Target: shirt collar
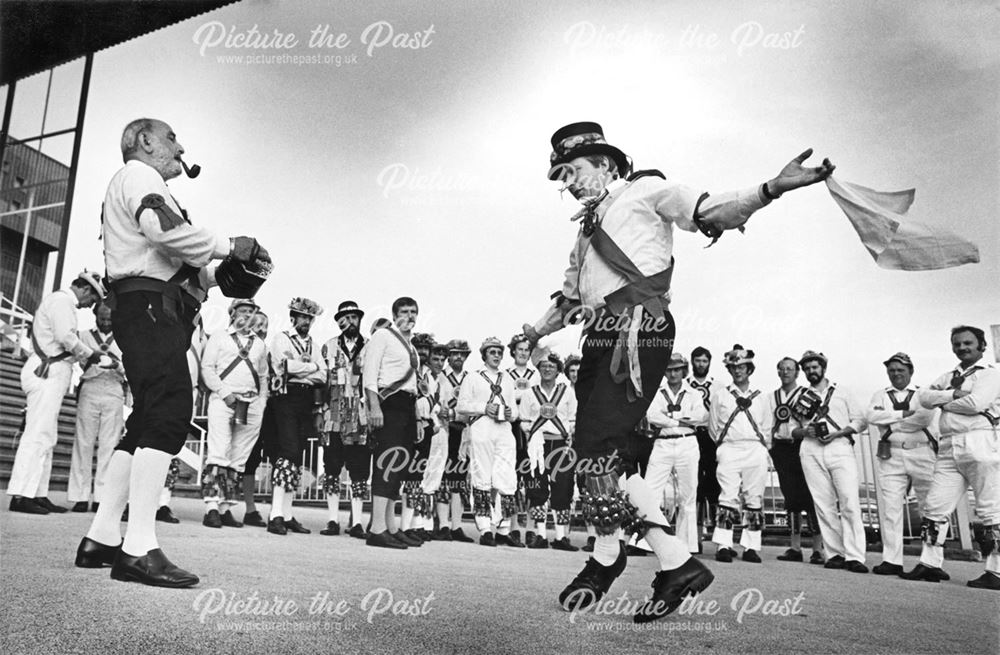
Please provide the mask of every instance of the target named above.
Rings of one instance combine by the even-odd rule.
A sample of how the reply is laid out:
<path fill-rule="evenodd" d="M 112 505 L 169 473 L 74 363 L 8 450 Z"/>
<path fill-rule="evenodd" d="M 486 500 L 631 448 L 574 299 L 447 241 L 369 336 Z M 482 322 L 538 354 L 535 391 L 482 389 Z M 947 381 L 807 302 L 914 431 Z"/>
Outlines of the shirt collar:
<path fill-rule="evenodd" d="M 606 185 L 605 190 L 610 194 L 627 185 L 627 181 L 622 178 L 616 178 Z"/>

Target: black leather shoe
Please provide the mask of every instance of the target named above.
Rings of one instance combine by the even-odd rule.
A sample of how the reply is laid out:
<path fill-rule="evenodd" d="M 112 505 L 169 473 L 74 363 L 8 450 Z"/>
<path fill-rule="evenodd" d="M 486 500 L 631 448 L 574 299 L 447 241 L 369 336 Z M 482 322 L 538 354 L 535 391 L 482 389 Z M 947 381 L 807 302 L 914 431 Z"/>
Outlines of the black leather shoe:
<path fill-rule="evenodd" d="M 825 564 L 825 560 L 823 556 L 820 552 L 814 551 L 810 558 L 809 563 L 815 565 L 821 565 Z"/>
<path fill-rule="evenodd" d="M 435 539 L 439 541 L 453 541 L 451 530 L 447 527 L 443 527 L 438 529 L 435 533 Z"/>
<path fill-rule="evenodd" d="M 580 550 L 579 547 L 573 546 L 568 537 L 564 536 L 563 538 L 555 540 L 551 543 L 551 547 L 556 550 L 571 552 L 576 552 Z"/>
<path fill-rule="evenodd" d="M 525 545 L 529 549 L 549 549 L 549 544 L 548 540 L 540 535 L 532 533 L 533 538 Z"/>
<path fill-rule="evenodd" d="M 919 562 L 911 571 L 899 574 L 899 577 L 906 580 L 918 581 L 925 581 L 938 583 L 944 579 L 940 576 L 943 572 L 940 568 L 927 566 Z"/>
<path fill-rule="evenodd" d="M 586 545 L 581 548 L 582 552 L 587 552 L 589 553 L 594 551 L 594 546 L 596 541 L 596 537 L 592 536 L 588 536 L 587 540 Z"/>
<path fill-rule="evenodd" d="M 657 573 L 652 584 L 653 594 L 634 616 L 634 623 L 646 623 L 667 616 L 678 608 L 686 597 L 703 591 L 714 581 L 714 574 L 701 562 L 692 556 L 680 567 L 670 571 L 661 571 Z"/>
<path fill-rule="evenodd" d="M 236 520 L 230 509 L 221 515 L 221 522 L 222 526 L 226 527 L 235 528 L 242 528 L 244 524 Z"/>
<path fill-rule="evenodd" d="M 516 548 L 525 548 L 525 544 L 520 541 L 518 532 L 513 532 L 507 535 L 499 534 L 496 535 L 495 539 L 496 545 L 503 545 Z"/>
<path fill-rule="evenodd" d="M 180 523 L 180 520 L 174 515 L 169 507 L 164 505 L 160 507 L 157 511 L 155 519 L 158 521 L 173 524 Z"/>
<path fill-rule="evenodd" d="M 388 531 L 378 533 L 369 533 L 366 538 L 366 544 L 369 546 L 396 549 L 407 549 L 408 546 L 394 538 Z"/>
<path fill-rule="evenodd" d="M 273 534 L 284 536 L 288 531 L 283 517 L 275 517 L 269 519 L 267 527 L 267 532 Z"/>
<path fill-rule="evenodd" d="M 326 536 L 336 536 L 340 534 L 340 528 L 339 524 L 335 521 L 330 520 L 327 524 L 325 528 L 320 531 L 320 534 Z"/>
<path fill-rule="evenodd" d="M 844 567 L 847 571 L 857 573 L 864 573 L 862 574 L 870 573 L 868 567 L 861 562 L 856 560 L 850 560 L 846 562 Z"/>
<path fill-rule="evenodd" d="M 98 511 L 99 507 L 99 503 L 98 502 L 95 502 L 91 503 L 90 511 L 95 513 Z"/>
<path fill-rule="evenodd" d="M 365 539 L 367 535 L 365 529 L 359 522 L 351 528 L 348 533 L 351 537 L 361 539 Z"/>
<path fill-rule="evenodd" d="M 203 516 L 203 525 L 206 527 L 222 529 L 222 521 L 218 510 L 210 510 Z"/>
<path fill-rule="evenodd" d="M 845 568 L 845 558 L 839 555 L 835 555 L 828 560 L 824 565 L 824 568 L 829 569 L 841 569 Z"/>
<path fill-rule="evenodd" d="M 789 548 L 781 555 L 777 556 L 776 560 L 784 561 L 799 562 L 803 562 L 803 556 L 802 551 L 793 548 Z"/>
<path fill-rule="evenodd" d="M 435 535 L 430 532 L 425 528 L 418 528 L 417 531 L 418 535 L 425 543 L 436 540 Z"/>
<path fill-rule="evenodd" d="M 749 549 L 745 549 L 742 554 L 742 560 L 746 562 L 755 563 L 761 563 L 762 561 L 759 555 L 755 550 Z"/>
<path fill-rule="evenodd" d="M 939 576 L 941 581 L 948 581 L 951 579 L 949 574 L 945 571 L 943 569 L 939 569 Z"/>
<path fill-rule="evenodd" d="M 75 503 L 71 509 L 72 512 L 79 513 L 83 513 L 88 512 L 89 508 L 89 503 L 86 501 L 80 501 Z"/>
<path fill-rule="evenodd" d="M 1000 577 L 990 572 L 986 572 L 978 578 L 967 582 L 968 587 L 998 591 L 1000 591 Z"/>
<path fill-rule="evenodd" d="M 472 538 L 466 535 L 461 527 L 451 530 L 452 540 L 457 542 L 468 543 L 475 543 L 475 539 Z"/>
<path fill-rule="evenodd" d="M 624 544 L 620 543 L 619 555 L 613 564 L 604 567 L 591 556 L 587 561 L 584 568 L 560 594 L 559 601 L 564 610 L 569 611 L 581 610 L 599 601 L 608 591 L 614 580 L 621 575 L 627 565 L 627 557 Z"/>
<path fill-rule="evenodd" d="M 132 556 L 120 550 L 112 566 L 111 575 L 112 579 L 123 581 L 135 581 L 146 585 L 176 588 L 184 588 L 196 585 L 200 581 L 197 576 L 178 567 L 169 561 L 161 549 L 157 548 L 152 550 L 140 557 Z"/>
<path fill-rule="evenodd" d="M 34 499 L 19 496 L 15 496 L 11 499 L 9 507 L 10 511 L 38 515 L 46 515 L 50 513 L 45 507 L 37 503 Z"/>
<path fill-rule="evenodd" d="M 733 550 L 725 547 L 719 547 L 716 552 L 715 556 L 715 560 L 719 562 L 727 563 L 731 563 L 733 559 Z"/>
<path fill-rule="evenodd" d="M 423 542 L 418 538 L 412 537 L 402 531 L 397 530 L 395 533 L 390 533 L 390 536 L 410 548 L 418 548 L 422 546 Z"/>
<path fill-rule="evenodd" d="M 50 501 L 47 497 L 38 497 L 33 499 L 35 503 L 43 507 L 52 513 L 65 513 L 69 511 L 68 508 L 56 505 Z"/>
<path fill-rule="evenodd" d="M 492 532 L 485 532 L 480 536 L 479 543 L 481 545 L 491 547 L 496 547 L 497 543 L 493 536 Z"/>
<path fill-rule="evenodd" d="M 422 544 L 425 542 L 419 530 L 411 528 L 411 529 L 403 531 L 398 531 L 396 534 L 402 533 L 411 539 Z"/>
<path fill-rule="evenodd" d="M 260 527 L 267 527 L 267 522 L 263 520 L 262 516 L 259 511 L 252 511 L 254 512 L 249 512 L 244 515 L 243 523 L 245 526 Z"/>
<path fill-rule="evenodd" d="M 311 534 L 311 530 L 302 526 L 294 517 L 289 520 L 284 522 L 288 532 L 296 533 L 301 534 Z"/>
<path fill-rule="evenodd" d="M 81 568 L 100 568 L 106 565 L 112 566 L 121 547 L 121 544 L 114 546 L 105 545 L 88 538 L 84 537 L 79 544 L 74 565 Z"/>
<path fill-rule="evenodd" d="M 894 575 L 898 576 L 904 572 L 903 566 L 886 562 L 883 562 L 873 568 L 872 572 L 877 575 Z"/>

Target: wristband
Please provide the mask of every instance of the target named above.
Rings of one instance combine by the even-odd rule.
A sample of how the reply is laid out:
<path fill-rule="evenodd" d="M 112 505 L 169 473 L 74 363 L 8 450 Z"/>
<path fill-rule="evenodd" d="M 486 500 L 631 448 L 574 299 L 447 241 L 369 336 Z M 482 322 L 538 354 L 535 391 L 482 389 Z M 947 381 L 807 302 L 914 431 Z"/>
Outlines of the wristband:
<path fill-rule="evenodd" d="M 770 190 L 766 181 L 762 186 L 763 193 L 765 197 L 769 200 L 775 200 L 781 197 L 782 194 L 773 194 Z"/>

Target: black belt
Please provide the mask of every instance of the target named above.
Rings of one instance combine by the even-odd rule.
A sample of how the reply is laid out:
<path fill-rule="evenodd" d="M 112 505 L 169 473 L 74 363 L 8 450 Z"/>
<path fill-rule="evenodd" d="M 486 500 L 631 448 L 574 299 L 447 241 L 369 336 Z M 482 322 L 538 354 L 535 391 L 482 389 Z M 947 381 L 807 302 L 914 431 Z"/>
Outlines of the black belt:
<path fill-rule="evenodd" d="M 144 291 L 156 293 L 181 300 L 184 304 L 196 310 L 200 309 L 201 303 L 193 296 L 179 285 L 167 281 L 145 277 L 130 277 L 110 282 L 110 289 L 115 294 L 119 294 Z"/>
<path fill-rule="evenodd" d="M 689 433 L 680 434 L 664 435 L 658 435 L 653 438 L 657 439 L 666 439 L 668 440 L 673 439 L 677 439 L 695 436 L 694 432 Z"/>
<path fill-rule="evenodd" d="M 323 385 L 312 384 L 308 383 L 295 382 L 289 381 L 286 386 L 291 387 L 302 389 L 310 389 L 319 388 Z"/>

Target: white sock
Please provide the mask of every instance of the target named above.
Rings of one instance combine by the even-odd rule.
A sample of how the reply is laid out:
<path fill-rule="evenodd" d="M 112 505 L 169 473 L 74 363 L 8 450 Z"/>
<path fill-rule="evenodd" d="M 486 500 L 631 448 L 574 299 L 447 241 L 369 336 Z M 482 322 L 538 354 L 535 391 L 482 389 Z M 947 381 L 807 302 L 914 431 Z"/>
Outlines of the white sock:
<path fill-rule="evenodd" d="M 733 548 L 733 529 L 721 528 L 717 526 L 714 530 L 713 533 L 712 541 L 722 547 L 729 548 Z"/>
<path fill-rule="evenodd" d="M 115 450 L 110 460 L 105 475 L 105 487 L 102 500 L 88 532 L 87 537 L 102 544 L 114 546 L 120 544 L 122 540 L 121 531 L 121 516 L 128 501 L 132 455 L 124 451 Z"/>
<path fill-rule="evenodd" d="M 274 485 L 272 492 L 272 507 L 269 518 L 284 518 L 284 501 L 287 493 L 282 485 Z"/>
<path fill-rule="evenodd" d="M 595 543 L 594 550 L 592 555 L 597 562 L 604 566 L 610 566 L 618 559 L 620 552 L 620 542 L 616 535 L 598 535 Z"/>
<path fill-rule="evenodd" d="M 329 521 L 333 521 L 339 523 L 339 506 L 340 500 L 339 495 L 333 494 L 327 494 L 327 504 L 329 515 Z"/>
<path fill-rule="evenodd" d="M 293 517 L 293 508 L 294 492 L 285 492 L 282 504 L 282 516 L 292 520 Z"/>
<path fill-rule="evenodd" d="M 226 512 L 230 511 L 233 505 L 234 504 L 226 501 L 221 501 L 219 504 L 219 510 L 221 514 L 225 514 Z"/>
<path fill-rule="evenodd" d="M 363 524 L 363 502 L 361 498 L 356 498 L 352 497 L 351 504 L 352 519 L 353 524 Z"/>
<path fill-rule="evenodd" d="M 437 503 L 436 508 L 437 514 L 439 521 L 440 528 L 445 528 L 449 526 L 449 505 L 446 503 Z"/>
<path fill-rule="evenodd" d="M 168 453 L 150 448 L 137 448 L 134 454 L 130 473 L 129 496 L 129 518 L 121 551 L 133 556 L 142 556 L 151 550 L 159 548 L 155 532 L 155 516 L 164 479 L 168 471 L 173 456 Z"/>
<path fill-rule="evenodd" d="M 1000 555 L 995 551 L 986 558 L 985 570 L 993 575 L 1000 576 Z"/>
<path fill-rule="evenodd" d="M 535 526 L 535 530 L 538 535 L 542 537 L 546 537 L 547 528 L 547 524 L 545 520 L 536 522 Z M 556 529 L 558 535 L 558 525 Z"/>
<path fill-rule="evenodd" d="M 163 487 L 160 493 L 158 507 L 169 506 L 172 496 L 172 490 L 168 487 Z"/>
<path fill-rule="evenodd" d="M 589 538 L 590 537 L 596 537 L 597 535 L 596 530 L 592 525 L 588 524 L 586 526 L 586 532 Z"/>
<path fill-rule="evenodd" d="M 760 530 L 752 530 L 744 528 L 740 541 L 740 545 L 746 549 L 760 552 L 761 549 L 762 535 Z"/>
<path fill-rule="evenodd" d="M 434 528 L 434 520 L 432 516 L 423 517 L 423 528 L 428 532 L 433 532 Z"/>
<path fill-rule="evenodd" d="M 667 534 L 662 528 L 654 527 L 648 530 L 645 539 L 656 555 L 659 561 L 661 570 L 672 570 L 677 568 L 687 561 L 690 557 L 686 543 L 675 536 Z M 667 521 L 660 508 L 654 493 L 645 480 L 640 475 L 633 475 L 626 484 L 629 501 L 638 511 L 639 516 L 652 523 L 666 525 Z"/>
<path fill-rule="evenodd" d="M 464 506 L 461 497 L 461 495 L 456 493 L 452 495 L 451 502 L 451 526 L 452 530 L 461 528 L 462 522 L 462 515 L 464 510 Z"/>
<path fill-rule="evenodd" d="M 407 530 L 411 528 L 414 515 L 414 508 L 407 506 L 411 498 L 410 494 L 406 495 L 407 502 L 404 502 L 401 512 L 400 521 L 400 529 Z"/>
<path fill-rule="evenodd" d="M 555 538 L 557 541 L 563 539 L 566 535 L 566 526 L 561 524 L 556 524 L 554 529 L 555 531 Z"/>
<path fill-rule="evenodd" d="M 492 528 L 489 517 L 477 516 L 475 518 L 475 524 L 477 529 L 481 534 L 492 531 Z"/>
<path fill-rule="evenodd" d="M 213 510 L 220 511 L 220 503 L 216 501 L 205 501 L 206 513 L 207 513 Z"/>

